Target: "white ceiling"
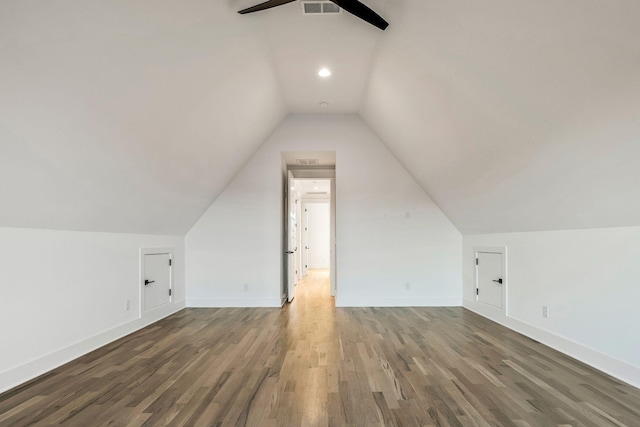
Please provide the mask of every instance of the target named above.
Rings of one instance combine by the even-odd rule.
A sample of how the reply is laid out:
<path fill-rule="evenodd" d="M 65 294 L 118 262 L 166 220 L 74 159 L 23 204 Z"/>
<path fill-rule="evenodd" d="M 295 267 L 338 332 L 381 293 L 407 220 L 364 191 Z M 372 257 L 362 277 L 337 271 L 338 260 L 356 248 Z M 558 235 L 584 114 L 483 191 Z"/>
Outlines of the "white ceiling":
<path fill-rule="evenodd" d="M 361 114 L 462 233 L 497 232 L 640 225 L 640 2 L 634 1 L 578 0 L 521 2 L 509 0 L 485 0 L 477 2 L 403 0 L 388 11 L 389 20 L 400 24 L 382 38 L 372 68 L 371 80 Z"/>
<path fill-rule="evenodd" d="M 188 230 L 267 136 L 288 113 L 273 67 L 269 47 L 260 28 L 236 14 L 228 3 L 217 1 L 116 1 L 111 2 L 43 1 L 3 1 L 0 5 L 0 138 L 1 144 L 0 177 L 5 184 L 0 191 L 3 207 L 0 211 L 0 225 L 125 232 L 183 234 Z"/>
<path fill-rule="evenodd" d="M 365 92 L 376 44 L 385 33 L 345 12 L 338 15 L 302 15 L 301 3 L 297 1 L 274 9 L 243 16 L 243 18 L 264 26 L 265 38 L 269 42 L 273 66 L 279 81 L 289 111 L 296 114 L 315 113 L 358 113 Z M 384 12 L 384 0 L 364 0 L 365 3 L 380 13 Z M 323 67 L 329 68 L 332 73 L 331 78 L 320 78 L 317 73 Z M 241 4 L 257 4 L 262 0 L 243 0 Z M 329 105 L 325 108 L 320 107 L 320 102 L 325 102 Z"/>
<path fill-rule="evenodd" d="M 336 16 L 302 16 L 298 2 L 247 16 L 235 12 L 261 0 L 196 1 L 156 0 L 94 2 L 30 0 L 0 0 L 0 226 L 175 234 L 184 234 L 288 113 L 359 113 L 460 230 L 465 233 L 640 225 L 640 11 L 637 0 L 542 0 L 534 2 L 487 0 L 476 2 L 425 0 L 363 1 L 391 23 L 384 33 L 346 13 Z M 319 67 L 328 66 L 334 74 L 327 80 L 317 77 Z"/>

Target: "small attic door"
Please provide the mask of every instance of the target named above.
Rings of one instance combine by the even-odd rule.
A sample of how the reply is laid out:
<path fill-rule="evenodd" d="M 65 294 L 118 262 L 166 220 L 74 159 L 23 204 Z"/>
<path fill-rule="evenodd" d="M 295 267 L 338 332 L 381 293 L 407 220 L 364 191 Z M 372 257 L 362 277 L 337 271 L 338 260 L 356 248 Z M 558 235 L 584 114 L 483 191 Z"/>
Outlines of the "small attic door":
<path fill-rule="evenodd" d="M 172 253 L 171 249 L 141 249 L 141 314 L 170 303 L 172 298 Z"/>
<path fill-rule="evenodd" d="M 475 252 L 476 274 L 476 301 L 486 306 L 502 311 L 506 313 L 506 265 L 505 248 L 476 248 Z"/>

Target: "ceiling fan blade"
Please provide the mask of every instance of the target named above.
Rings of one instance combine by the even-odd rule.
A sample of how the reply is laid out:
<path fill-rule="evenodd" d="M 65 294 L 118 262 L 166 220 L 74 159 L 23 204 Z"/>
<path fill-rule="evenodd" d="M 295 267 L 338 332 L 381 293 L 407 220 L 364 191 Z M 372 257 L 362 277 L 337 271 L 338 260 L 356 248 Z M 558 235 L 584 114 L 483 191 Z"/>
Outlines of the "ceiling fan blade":
<path fill-rule="evenodd" d="M 371 24 L 382 30 L 385 30 L 389 24 L 379 15 L 371 9 L 359 1 L 357 0 L 330 0 L 341 8 Z"/>
<path fill-rule="evenodd" d="M 279 6 L 295 1 L 296 0 L 269 0 L 255 6 L 244 9 L 238 12 L 240 14 L 245 14 L 263 10 Z"/>

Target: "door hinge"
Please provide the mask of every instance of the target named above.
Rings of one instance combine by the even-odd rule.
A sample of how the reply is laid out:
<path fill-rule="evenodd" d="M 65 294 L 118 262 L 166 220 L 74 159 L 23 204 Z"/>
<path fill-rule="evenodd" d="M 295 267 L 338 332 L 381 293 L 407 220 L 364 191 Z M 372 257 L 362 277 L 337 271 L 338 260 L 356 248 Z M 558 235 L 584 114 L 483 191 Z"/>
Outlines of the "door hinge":
<path fill-rule="evenodd" d="M 170 288 L 169 290 L 169 296 L 173 295 L 172 294 L 172 290 Z"/>
<path fill-rule="evenodd" d="M 172 266 L 172 259 L 169 259 L 169 266 Z"/>
<path fill-rule="evenodd" d="M 476 259 L 475 262 L 476 260 L 476 265 L 479 265 L 479 260 L 477 257 Z"/>
<path fill-rule="evenodd" d="M 479 288 L 476 288 L 476 295 L 479 295 Z"/>

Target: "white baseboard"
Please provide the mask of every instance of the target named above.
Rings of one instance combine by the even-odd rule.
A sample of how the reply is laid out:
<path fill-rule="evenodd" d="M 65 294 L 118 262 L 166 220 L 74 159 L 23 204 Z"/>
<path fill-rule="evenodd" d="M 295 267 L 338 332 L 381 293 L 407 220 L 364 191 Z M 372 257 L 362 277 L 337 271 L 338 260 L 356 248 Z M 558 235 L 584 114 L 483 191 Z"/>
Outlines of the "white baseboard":
<path fill-rule="evenodd" d="M 118 326 L 88 338 L 4 372 L 0 373 L 0 393 L 7 391 L 69 362 L 116 340 L 132 333 L 179 311 L 185 307 L 185 300 L 163 307 L 159 307 L 142 317 Z"/>
<path fill-rule="evenodd" d="M 488 310 L 472 301 L 464 300 L 462 305 L 471 311 L 524 335 L 593 367 L 633 386 L 640 388 L 640 367 L 635 366 L 607 355 L 564 337 L 542 329 L 523 321 Z"/>
<path fill-rule="evenodd" d="M 406 298 L 356 297 L 342 297 L 338 296 L 336 299 L 336 307 L 447 307 L 462 306 L 462 298 Z"/>
<path fill-rule="evenodd" d="M 205 298 L 187 298 L 186 306 L 192 308 L 280 308 L 282 305 L 279 298 L 211 298 L 213 299 Z"/>

